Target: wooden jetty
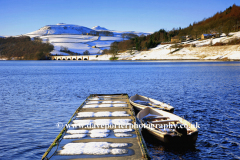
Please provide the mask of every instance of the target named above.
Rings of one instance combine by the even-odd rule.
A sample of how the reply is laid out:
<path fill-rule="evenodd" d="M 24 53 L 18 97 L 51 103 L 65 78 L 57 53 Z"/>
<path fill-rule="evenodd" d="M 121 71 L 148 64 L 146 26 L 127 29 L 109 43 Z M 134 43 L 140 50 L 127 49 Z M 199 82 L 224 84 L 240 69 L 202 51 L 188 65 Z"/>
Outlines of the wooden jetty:
<path fill-rule="evenodd" d="M 63 128 L 60 133 L 42 157 L 42 160 L 54 159 L 75 159 L 73 160 L 82 159 L 113 159 L 117 160 L 122 159 L 149 159 L 149 155 L 143 138 L 140 131 L 136 126 L 137 124 L 134 111 L 129 101 L 129 98 L 127 94 L 91 94 L 80 106 L 73 115 L 67 124 Z"/>

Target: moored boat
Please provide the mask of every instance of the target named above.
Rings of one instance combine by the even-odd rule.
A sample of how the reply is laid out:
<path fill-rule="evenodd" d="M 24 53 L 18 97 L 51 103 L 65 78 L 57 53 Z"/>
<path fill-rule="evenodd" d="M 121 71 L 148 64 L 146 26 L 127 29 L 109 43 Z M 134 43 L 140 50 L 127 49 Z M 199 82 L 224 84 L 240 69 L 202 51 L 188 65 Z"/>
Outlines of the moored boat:
<path fill-rule="evenodd" d="M 150 98 L 140 95 L 136 94 L 137 95 L 131 96 L 129 100 L 132 105 L 138 110 L 141 110 L 147 107 L 149 107 L 159 109 L 173 113 L 172 112 L 174 111 L 174 107 L 171 107 L 173 106 L 167 104 L 154 99 Z"/>
<path fill-rule="evenodd" d="M 198 129 L 192 124 L 186 120 L 174 114 L 164 111 L 148 107 L 146 107 L 146 108 L 140 111 L 137 116 L 137 120 L 138 120 L 140 124 L 142 124 L 143 128 L 147 129 L 147 131 L 158 139 L 166 144 L 173 144 L 190 145 L 195 143 L 197 139 L 198 135 Z"/>

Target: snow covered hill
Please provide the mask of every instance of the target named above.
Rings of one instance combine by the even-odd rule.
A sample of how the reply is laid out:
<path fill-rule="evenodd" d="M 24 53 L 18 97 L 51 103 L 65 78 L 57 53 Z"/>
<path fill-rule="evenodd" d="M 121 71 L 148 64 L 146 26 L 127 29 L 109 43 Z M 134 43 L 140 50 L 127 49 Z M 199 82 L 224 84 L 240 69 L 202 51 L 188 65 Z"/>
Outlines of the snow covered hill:
<path fill-rule="evenodd" d="M 210 43 L 214 44 L 218 42 L 222 42 L 225 43 L 236 38 L 240 39 L 240 31 L 238 32 L 234 32 L 230 33 L 231 36 L 226 37 L 223 33 L 220 38 L 209 39 L 203 40 L 195 40 L 183 42 L 182 44 L 189 44 L 190 46 L 193 44 L 197 47 L 185 47 L 182 49 L 174 51 L 175 49 L 170 46 L 174 44 L 165 44 L 161 45 L 161 44 L 154 48 L 148 51 L 134 51 L 134 52 L 130 54 L 129 52 L 122 53 L 118 56 L 120 61 L 121 60 L 240 60 L 240 45 L 234 45 L 214 46 L 210 46 Z"/>
<path fill-rule="evenodd" d="M 24 35 L 30 36 L 32 38 L 37 37 L 41 38 L 44 42 L 48 42 L 54 45 L 54 51 L 52 51 L 52 55 L 69 55 L 68 53 L 59 51 L 64 48 L 65 48 L 76 54 L 82 54 L 87 50 L 93 55 L 101 54 L 104 49 L 109 49 L 112 42 L 117 41 L 123 41 L 122 34 L 126 33 L 135 34 L 139 36 L 143 34 L 147 35 L 152 33 L 137 32 L 133 31 L 118 31 L 110 30 L 100 26 L 96 26 L 89 28 L 82 26 L 60 23 L 56 25 L 48 25 L 38 30 Z M 172 52 L 176 49 L 171 48 L 171 44 L 160 45 L 147 51 L 133 51 L 131 54 L 128 52 L 118 54 L 119 60 L 167 60 L 165 59 L 174 60 L 191 60 L 193 59 L 198 60 L 221 59 L 229 59 L 240 60 L 240 45 L 226 46 L 210 46 L 209 47 L 210 43 L 214 44 L 218 42 L 227 42 L 232 39 L 236 38 L 240 38 L 240 32 L 229 33 L 232 36 L 225 36 L 224 34 L 219 38 L 210 39 L 202 40 L 195 40 L 183 42 L 183 44 L 190 45 L 194 45 L 197 47 L 185 47 L 178 51 Z M 109 56 L 102 55 L 93 60 L 109 60 Z M 100 34 L 96 34 L 97 31 Z M 108 35 L 103 35 L 106 33 Z"/>
<path fill-rule="evenodd" d="M 95 26 L 91 28 L 92 30 L 99 31 L 107 31 L 109 30 L 103 27 L 97 26 Z"/>
<path fill-rule="evenodd" d="M 59 23 L 55 25 L 48 25 L 43 27 L 36 31 L 25 34 L 25 35 L 30 37 L 32 38 L 36 37 L 41 38 L 44 42 L 48 42 L 54 45 L 54 51 L 52 51 L 52 54 L 64 55 L 68 55 L 68 53 L 63 52 L 59 51 L 63 48 L 66 48 L 72 52 L 74 52 L 77 54 L 83 54 L 83 52 L 87 50 L 92 54 L 99 54 L 105 49 L 109 49 L 112 42 L 117 41 L 123 41 L 122 34 L 127 33 L 135 34 L 139 36 L 143 34 L 148 35 L 152 33 L 137 32 L 133 31 L 119 31 L 109 30 L 103 27 L 97 26 L 92 27 L 91 29 L 83 26 L 69 24 Z"/>
<path fill-rule="evenodd" d="M 94 30 L 91 29 L 86 27 L 75 25 L 60 23 L 56 24 L 58 25 L 48 25 L 43 27 L 36 31 L 29 33 L 28 34 L 37 35 L 41 35 L 58 34 L 82 34 L 91 33 L 89 32 Z"/>

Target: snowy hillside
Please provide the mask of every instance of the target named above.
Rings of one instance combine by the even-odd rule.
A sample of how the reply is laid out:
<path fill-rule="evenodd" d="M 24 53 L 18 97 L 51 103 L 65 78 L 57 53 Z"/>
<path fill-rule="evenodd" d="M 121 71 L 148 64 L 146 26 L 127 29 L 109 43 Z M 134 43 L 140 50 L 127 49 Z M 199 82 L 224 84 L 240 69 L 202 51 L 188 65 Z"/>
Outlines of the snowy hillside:
<path fill-rule="evenodd" d="M 109 30 L 103 27 L 98 26 L 94 26 L 92 29 L 92 30 L 99 31 L 107 31 Z"/>
<path fill-rule="evenodd" d="M 210 43 L 214 44 L 218 42 L 222 42 L 225 43 L 235 38 L 240 38 L 240 32 L 233 32 L 235 33 L 230 33 L 231 36 L 227 37 L 224 33 L 220 38 L 209 39 L 203 40 L 194 40 L 181 43 L 184 44 L 195 44 L 196 47 L 183 47 L 185 48 L 178 50 L 180 51 L 172 52 L 176 49 L 172 48 L 171 49 L 171 44 L 158 45 L 158 46 L 148 51 L 135 51 L 131 54 L 127 52 L 119 54 L 119 60 L 194 60 L 212 60 L 216 59 L 220 60 L 223 59 L 236 60 L 240 60 L 240 45 L 236 45 L 214 46 L 210 46 Z"/>
<path fill-rule="evenodd" d="M 64 47 L 68 49 L 68 50 L 77 54 L 83 54 L 83 52 L 87 50 L 92 54 L 99 54 L 105 49 L 109 49 L 112 42 L 117 41 L 123 41 L 122 34 L 127 33 L 135 34 L 139 36 L 143 34 L 148 35 L 152 33 L 137 32 L 131 31 L 117 31 L 109 30 L 103 27 L 97 26 L 92 27 L 91 29 L 83 26 L 74 25 L 70 24 L 59 23 L 56 25 L 48 25 L 43 27 L 36 31 L 25 34 L 27 36 L 31 37 L 32 39 L 35 37 L 41 38 L 44 42 L 48 42 L 54 45 L 54 50 L 51 54 L 68 55 L 68 53 L 62 52 L 59 51 Z M 101 34 L 95 34 L 99 32 Z M 108 35 L 103 35 L 105 34 L 110 34 Z"/>
<path fill-rule="evenodd" d="M 75 25 L 60 23 L 56 25 L 48 25 L 43 27 L 36 31 L 29 33 L 27 34 L 39 35 L 56 34 L 80 34 L 91 33 L 89 32 L 94 30 L 91 29 L 86 27 Z"/>

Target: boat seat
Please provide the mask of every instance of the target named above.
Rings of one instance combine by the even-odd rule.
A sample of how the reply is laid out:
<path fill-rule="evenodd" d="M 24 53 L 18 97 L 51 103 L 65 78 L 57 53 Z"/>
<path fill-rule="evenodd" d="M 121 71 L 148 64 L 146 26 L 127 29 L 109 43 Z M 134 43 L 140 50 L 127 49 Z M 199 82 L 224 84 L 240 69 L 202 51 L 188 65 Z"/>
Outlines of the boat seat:
<path fill-rule="evenodd" d="M 166 127 L 164 131 L 164 129 L 159 129 L 163 132 L 173 132 L 171 129 L 167 128 Z"/>
<path fill-rule="evenodd" d="M 162 116 L 157 116 L 154 118 L 158 119 L 156 118 L 168 118 L 170 117 Z"/>
<path fill-rule="evenodd" d="M 158 130 L 162 132 L 166 132 L 170 134 L 173 133 L 175 132 L 171 129 L 167 128 L 166 127 L 164 131 L 164 128 L 156 128 L 154 129 Z"/>
<path fill-rule="evenodd" d="M 163 120 L 159 121 L 154 121 L 150 122 L 154 124 L 155 123 L 163 123 L 174 122 L 176 122 L 174 123 L 179 122 L 179 120 Z"/>
<path fill-rule="evenodd" d="M 154 117 L 148 117 L 150 118 L 146 117 L 142 119 L 144 120 L 148 120 L 152 121 L 155 120 L 168 119 L 170 117 L 161 116 L 158 116 Z"/>
<path fill-rule="evenodd" d="M 159 104 L 149 103 L 151 106 L 160 107 L 165 108 L 163 106 Z"/>
<path fill-rule="evenodd" d="M 169 117 L 161 116 L 157 116 L 159 117 L 154 117 L 149 120 L 158 120 L 165 119 L 169 119 Z"/>

